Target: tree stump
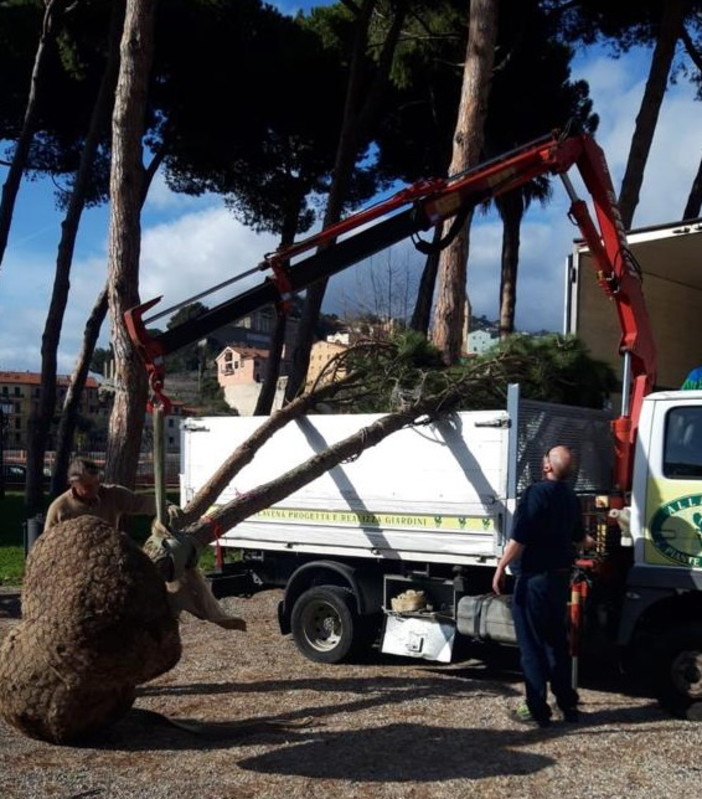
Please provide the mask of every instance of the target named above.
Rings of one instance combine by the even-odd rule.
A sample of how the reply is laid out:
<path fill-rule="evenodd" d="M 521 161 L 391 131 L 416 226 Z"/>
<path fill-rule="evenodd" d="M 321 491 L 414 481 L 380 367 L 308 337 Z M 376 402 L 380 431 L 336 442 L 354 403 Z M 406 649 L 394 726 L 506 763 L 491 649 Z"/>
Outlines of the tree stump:
<path fill-rule="evenodd" d="M 57 525 L 40 536 L 28 556 L 22 598 L 22 619 L 0 646 L 0 714 L 8 723 L 30 737 L 61 744 L 73 742 L 116 721 L 128 711 L 134 701 L 136 686 L 174 667 L 182 654 L 177 621 L 169 609 L 165 585 L 154 564 L 127 536 L 95 517 L 83 516 Z"/>

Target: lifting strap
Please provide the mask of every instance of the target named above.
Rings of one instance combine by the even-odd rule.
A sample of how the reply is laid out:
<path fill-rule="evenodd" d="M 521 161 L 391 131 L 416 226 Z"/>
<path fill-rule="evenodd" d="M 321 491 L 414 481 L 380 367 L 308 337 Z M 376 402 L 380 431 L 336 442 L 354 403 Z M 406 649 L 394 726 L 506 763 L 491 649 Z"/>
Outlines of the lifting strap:
<path fill-rule="evenodd" d="M 165 527 L 169 526 L 166 510 L 165 461 L 164 420 L 164 403 L 156 401 L 152 403 L 154 484 L 156 504 L 156 516 L 158 523 Z"/>

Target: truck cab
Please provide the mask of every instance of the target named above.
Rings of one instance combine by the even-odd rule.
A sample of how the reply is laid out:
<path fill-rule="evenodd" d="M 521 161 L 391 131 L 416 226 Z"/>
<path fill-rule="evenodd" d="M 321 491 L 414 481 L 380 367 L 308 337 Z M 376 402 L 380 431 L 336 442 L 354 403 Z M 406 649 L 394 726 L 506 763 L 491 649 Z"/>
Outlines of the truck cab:
<path fill-rule="evenodd" d="M 667 391 L 651 393 L 644 399 L 639 424 L 631 499 L 630 530 L 633 542 L 633 563 L 627 575 L 619 625 L 618 642 L 629 655 L 628 662 L 635 668 L 645 663 L 652 665 L 658 691 L 668 705 L 687 714 L 702 701 L 702 391 Z"/>

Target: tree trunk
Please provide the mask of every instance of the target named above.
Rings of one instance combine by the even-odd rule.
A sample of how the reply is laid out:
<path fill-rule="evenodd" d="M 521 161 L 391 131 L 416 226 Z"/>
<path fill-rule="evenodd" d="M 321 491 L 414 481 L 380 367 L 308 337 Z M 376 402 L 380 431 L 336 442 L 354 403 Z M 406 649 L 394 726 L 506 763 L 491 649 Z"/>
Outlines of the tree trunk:
<path fill-rule="evenodd" d="M 113 100 L 119 63 L 119 38 L 123 23 L 124 0 L 114 0 L 110 24 L 108 58 L 92 114 L 73 188 L 65 216 L 61 226 L 61 237 L 58 247 L 55 275 L 49 309 L 42 339 L 41 392 L 37 409 L 29 419 L 25 500 L 29 514 L 33 515 L 40 508 L 43 491 L 43 470 L 45 453 L 56 408 L 57 353 L 70 286 L 70 273 L 76 239 L 85 202 L 86 192 L 97 149 L 108 122 Z"/>
<path fill-rule="evenodd" d="M 85 327 L 82 347 L 72 374 L 69 387 L 65 398 L 58 428 L 56 446 L 56 458 L 51 481 L 51 495 L 55 496 L 64 490 L 67 480 L 67 473 L 73 447 L 75 432 L 82 393 L 84 389 L 94 351 L 108 307 L 108 290 L 107 285 L 99 294 Z M 150 185 L 163 158 L 163 153 L 156 153 L 145 173 L 145 178 L 142 194 L 142 206 Z"/>
<path fill-rule="evenodd" d="M 675 52 L 677 42 L 683 32 L 683 23 L 688 5 L 686 0 L 668 0 L 663 6 L 659 32 L 643 97 L 637 117 L 628 159 L 620 191 L 619 204 L 622 219 L 625 229 L 631 229 L 635 210 L 638 204 L 644 173 Z"/>
<path fill-rule="evenodd" d="M 26 108 L 22 126 L 4 185 L 0 202 L 0 266 L 2 263 L 7 244 L 16 200 L 34 134 L 38 111 L 39 84 L 44 71 L 49 50 L 48 46 L 55 38 L 58 24 L 68 4 L 68 0 L 47 0 L 43 20 L 42 29 L 35 57 Z"/>
<path fill-rule="evenodd" d="M 144 176 L 141 141 L 143 135 L 148 83 L 153 51 L 153 34 L 156 0 L 127 0 L 124 29 L 120 49 L 121 57 L 113 117 L 113 140 L 110 182 L 111 211 L 108 241 L 108 294 L 112 325 L 112 341 L 115 358 L 115 398 L 110 420 L 106 461 L 106 480 L 132 487 L 138 463 L 147 396 L 147 384 L 144 366 L 132 344 L 123 321 L 124 312 L 139 303 L 138 285 L 141 230 L 140 221 Z"/>
<path fill-rule="evenodd" d="M 253 414 L 257 417 L 270 414 L 274 403 L 280 370 L 280 366 L 287 328 L 287 315 L 283 312 L 276 312 L 275 326 L 270 339 L 266 371 Z"/>
<path fill-rule="evenodd" d="M 484 126 L 491 83 L 498 23 L 498 0 L 473 0 L 470 4 L 469 34 L 464 68 L 463 85 L 453 143 L 453 151 L 449 174 L 454 175 L 474 166 L 480 161 L 484 138 Z M 461 354 L 463 333 L 466 326 L 466 284 L 469 228 L 472 217 L 470 213 L 462 230 L 441 255 L 439 267 L 439 282 L 433 342 L 442 352 L 447 363 L 455 363 Z M 443 229 L 450 227 L 448 221 Z"/>
<path fill-rule="evenodd" d="M 99 295 L 86 324 L 83 339 L 83 345 L 70 380 L 70 384 L 65 398 L 57 434 L 56 449 L 56 457 L 51 482 L 51 496 L 55 497 L 65 490 L 69 463 L 72 455 L 73 442 L 82 393 L 85 385 L 93 352 L 108 308 L 107 287 Z"/>
<path fill-rule="evenodd" d="M 374 81 L 369 91 L 362 93 L 362 74 L 368 41 L 368 32 L 371 16 L 378 0 L 364 0 L 356 22 L 356 34 L 351 61 L 344 113 L 333 173 L 333 178 L 322 226 L 327 227 L 340 219 L 349 184 L 358 153 L 359 144 L 379 111 L 383 90 L 387 83 L 394 54 L 407 10 L 407 2 L 399 2 L 379 60 Z M 328 281 L 323 279 L 310 286 L 307 290 L 292 360 L 292 370 L 286 388 L 285 401 L 291 401 L 300 391 L 304 385 L 309 365 L 309 359 L 315 331 Z"/>
<path fill-rule="evenodd" d="M 270 415 L 274 403 L 280 372 L 280 365 L 286 336 L 287 324 L 287 315 L 284 310 L 277 309 L 275 326 L 270 339 L 267 367 L 262 386 L 256 404 L 253 415 Z M 298 193 L 291 193 L 286 209 L 281 236 L 280 247 L 283 248 L 293 243 L 297 229 L 298 220 L 303 199 Z"/>
<path fill-rule="evenodd" d="M 701 160 L 689 194 L 687 202 L 684 210 L 682 220 L 688 220 L 695 219 L 699 217 L 702 204 L 702 160 Z"/>
<path fill-rule="evenodd" d="M 520 232 L 521 221 L 524 213 L 524 202 L 521 190 L 515 190 L 499 198 L 498 203 L 503 224 L 503 232 L 501 262 L 500 304 L 499 335 L 502 341 L 514 331 L 517 277 L 519 260 Z"/>
<path fill-rule="evenodd" d="M 439 249 L 428 254 L 425 263 L 422 273 L 413 312 L 410 323 L 410 329 L 422 333 L 426 338 L 428 334 L 431 318 L 431 312 L 440 257 Z M 437 245 L 441 238 L 442 229 L 440 225 L 434 229 L 433 244 Z"/>

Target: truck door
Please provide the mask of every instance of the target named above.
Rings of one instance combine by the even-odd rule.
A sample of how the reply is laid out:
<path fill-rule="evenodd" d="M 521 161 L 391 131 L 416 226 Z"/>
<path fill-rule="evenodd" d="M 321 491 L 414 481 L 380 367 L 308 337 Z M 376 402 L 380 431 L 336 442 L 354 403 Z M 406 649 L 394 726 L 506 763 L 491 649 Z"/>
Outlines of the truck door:
<path fill-rule="evenodd" d="M 643 561 L 645 565 L 702 569 L 702 399 L 670 400 L 656 401 L 651 431 L 643 519 Z"/>

